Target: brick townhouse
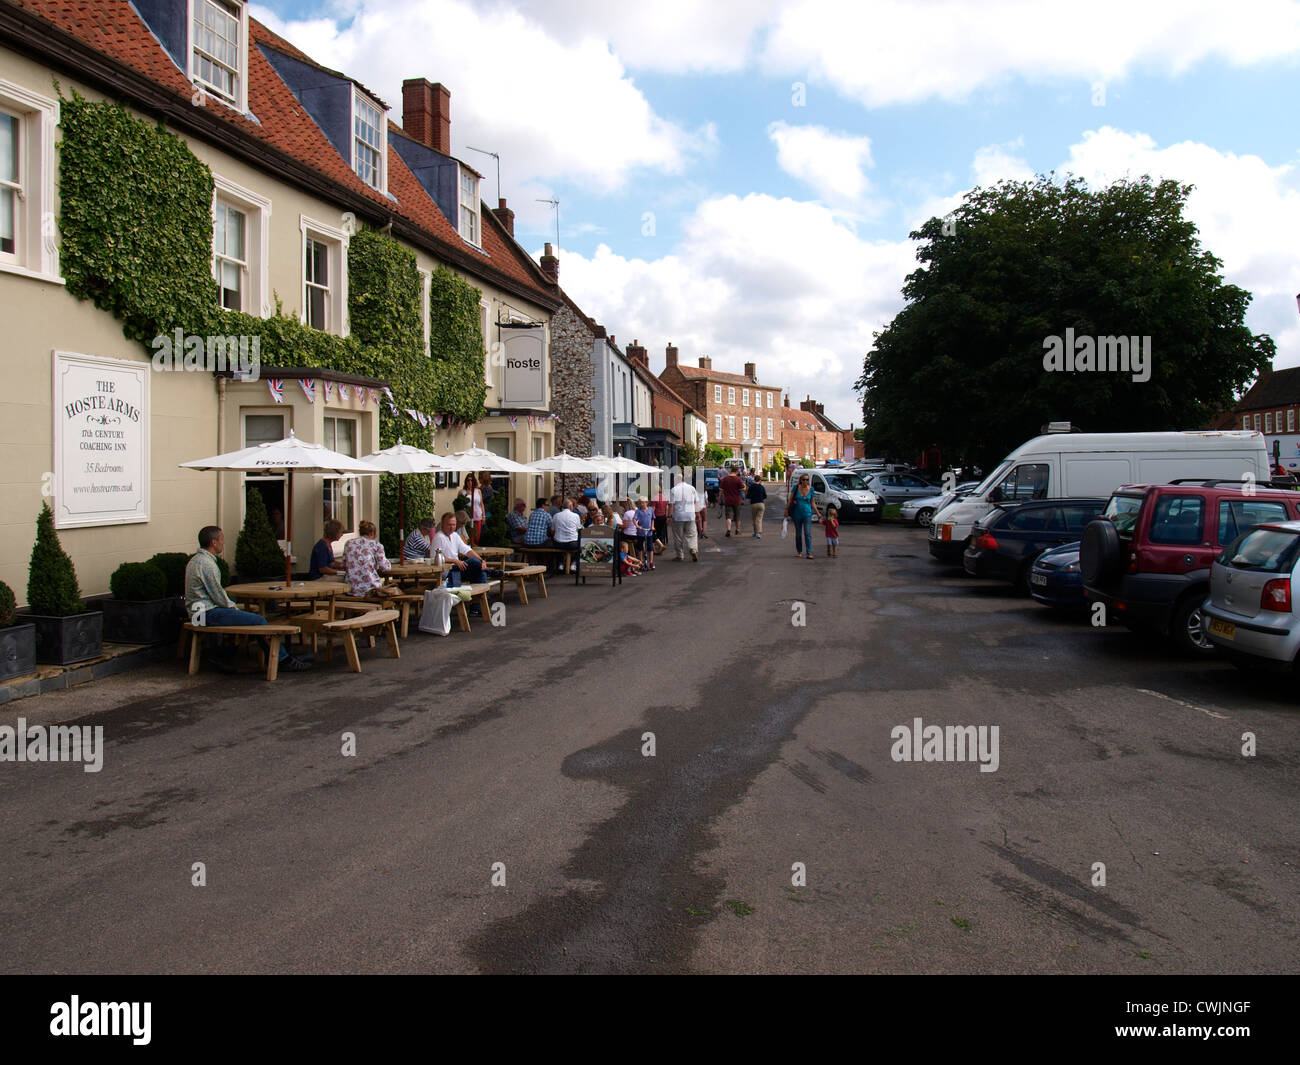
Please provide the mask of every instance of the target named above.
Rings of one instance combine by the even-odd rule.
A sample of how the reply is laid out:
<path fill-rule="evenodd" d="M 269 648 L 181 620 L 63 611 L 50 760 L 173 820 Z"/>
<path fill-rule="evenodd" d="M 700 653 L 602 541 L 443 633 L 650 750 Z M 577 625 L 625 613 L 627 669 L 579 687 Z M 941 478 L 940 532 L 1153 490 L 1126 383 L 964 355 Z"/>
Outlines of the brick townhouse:
<path fill-rule="evenodd" d="M 1270 456 L 1276 456 L 1283 468 L 1300 473 L 1300 367 L 1265 371 L 1233 408 L 1218 419 L 1211 427 L 1223 430 L 1252 430 L 1263 433 Z"/>
<path fill-rule="evenodd" d="M 809 396 L 798 409 L 791 407 L 787 395 L 781 414 L 783 424 L 782 437 L 782 447 L 789 454 L 821 464 L 831 459 L 842 459 L 844 442 L 843 431 L 829 421 L 824 414 L 823 405 L 813 402 Z"/>
<path fill-rule="evenodd" d="M 698 368 L 680 364 L 677 349 L 669 345 L 666 354 L 666 366 L 660 377 L 665 384 L 703 415 L 708 442 L 728 449 L 732 455 L 742 457 L 749 466 L 766 466 L 781 447 L 781 425 L 780 390 L 777 386 L 759 385 L 755 363 L 745 363 L 743 376 L 713 369 L 711 357 L 701 355 Z"/>

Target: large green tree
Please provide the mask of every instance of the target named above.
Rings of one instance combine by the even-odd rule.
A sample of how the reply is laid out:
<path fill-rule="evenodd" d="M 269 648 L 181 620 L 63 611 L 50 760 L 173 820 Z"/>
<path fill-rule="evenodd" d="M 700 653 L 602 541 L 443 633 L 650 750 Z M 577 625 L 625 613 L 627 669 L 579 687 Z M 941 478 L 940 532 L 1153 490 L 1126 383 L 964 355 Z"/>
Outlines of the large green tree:
<path fill-rule="evenodd" d="M 935 443 L 949 456 L 988 465 L 1056 419 L 1092 432 L 1195 429 L 1232 402 L 1233 395 L 1273 360 L 1273 340 L 1251 334 L 1243 322 L 1251 294 L 1222 280 L 1221 262 L 1201 246 L 1196 227 L 1183 213 L 1192 186 L 1144 177 L 1091 191 L 1080 178 L 1048 176 L 973 190 L 947 218 L 932 218 L 912 234 L 921 266 L 905 280 L 905 306 L 876 338 L 857 385 L 862 396 L 867 450 L 908 457 Z M 1067 328 L 1080 337 L 1150 338 L 1149 380 L 1135 380 L 1138 372 L 1060 371 L 1044 369 L 1053 336 L 1065 341 Z"/>

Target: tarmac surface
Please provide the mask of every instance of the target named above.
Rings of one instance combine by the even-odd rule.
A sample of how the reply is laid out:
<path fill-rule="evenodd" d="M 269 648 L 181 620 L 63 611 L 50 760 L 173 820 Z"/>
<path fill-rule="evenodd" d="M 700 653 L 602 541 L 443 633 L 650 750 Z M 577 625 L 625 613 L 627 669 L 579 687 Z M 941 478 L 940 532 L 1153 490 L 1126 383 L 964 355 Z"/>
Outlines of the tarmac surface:
<path fill-rule="evenodd" d="M 550 598 L 519 606 L 508 592 L 504 627 L 475 620 L 471 634 L 409 636 L 399 661 L 362 649 L 363 674 L 347 673 L 343 659 L 275 682 L 166 665 L 6 706 L 0 723 L 103 725 L 103 771 L 67 764 L 0 762 L 0 970 L 11 973 L 438 972 L 940 972 L 1199 973 L 1294 972 L 1298 955 L 1300 700 L 1295 683 L 1174 656 L 1162 643 L 1053 613 L 997 583 L 972 580 L 929 559 L 924 530 L 893 525 L 842 527 L 839 559 L 827 559 L 819 526 L 815 561 L 799 560 L 770 517 L 764 539 L 724 538 L 714 509 L 699 564 L 660 557 L 657 571 L 622 583 L 553 579 Z M 973 761 L 896 761 L 895 728 L 932 725 L 998 727 L 997 771 Z"/>

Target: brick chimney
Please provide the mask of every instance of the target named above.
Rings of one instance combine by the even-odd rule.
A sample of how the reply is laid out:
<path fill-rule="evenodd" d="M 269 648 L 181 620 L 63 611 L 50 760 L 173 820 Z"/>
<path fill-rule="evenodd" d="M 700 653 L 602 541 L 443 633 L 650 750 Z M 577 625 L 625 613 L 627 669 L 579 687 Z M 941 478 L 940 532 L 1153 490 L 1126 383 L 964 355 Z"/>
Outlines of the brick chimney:
<path fill-rule="evenodd" d="M 666 363 L 666 367 L 676 367 L 678 363 L 678 349 L 670 343 L 666 347 L 665 351 Z"/>
<path fill-rule="evenodd" d="M 699 359 L 699 367 L 708 370 L 712 369 L 711 357 L 701 356 Z"/>
<path fill-rule="evenodd" d="M 491 210 L 498 219 L 512 238 L 514 235 L 514 214 L 513 210 L 508 208 L 506 198 L 500 198 L 498 207 Z"/>
<path fill-rule="evenodd" d="M 648 368 L 648 356 L 646 347 L 639 345 L 639 340 L 634 339 L 631 345 L 627 347 L 626 352 L 628 359 Z"/>
<path fill-rule="evenodd" d="M 756 380 L 756 364 L 752 362 L 744 363 L 744 375 L 752 380 Z"/>
<path fill-rule="evenodd" d="M 791 407 L 790 401 L 790 397 L 788 393 L 784 397 L 784 407 L 789 408 Z"/>
<path fill-rule="evenodd" d="M 540 260 L 540 266 L 542 271 L 553 284 L 558 284 L 558 259 L 553 253 L 553 246 L 549 243 L 544 244 L 544 252 Z"/>
<path fill-rule="evenodd" d="M 440 83 L 431 83 L 425 78 L 405 79 L 402 86 L 403 102 L 402 129 L 407 135 L 441 154 L 450 155 L 450 91 Z"/>

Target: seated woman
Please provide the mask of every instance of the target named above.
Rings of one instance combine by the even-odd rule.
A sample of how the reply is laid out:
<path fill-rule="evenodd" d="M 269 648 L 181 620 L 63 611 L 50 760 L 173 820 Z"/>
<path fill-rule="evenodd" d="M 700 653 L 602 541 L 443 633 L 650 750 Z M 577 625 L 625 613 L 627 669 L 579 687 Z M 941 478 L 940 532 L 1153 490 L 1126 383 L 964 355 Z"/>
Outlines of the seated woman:
<path fill-rule="evenodd" d="M 316 580 L 339 576 L 345 572 L 344 567 L 340 564 L 336 564 L 333 545 L 339 538 L 343 531 L 342 523 L 335 519 L 329 519 L 324 522 L 323 531 L 323 538 L 314 545 L 311 556 L 308 579 Z"/>
<path fill-rule="evenodd" d="M 389 572 L 389 564 L 382 544 L 378 541 L 376 525 L 368 520 L 359 523 L 358 536 L 349 541 L 345 548 L 343 561 L 351 596 L 359 598 L 383 598 L 387 591 L 379 574 Z"/>

